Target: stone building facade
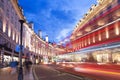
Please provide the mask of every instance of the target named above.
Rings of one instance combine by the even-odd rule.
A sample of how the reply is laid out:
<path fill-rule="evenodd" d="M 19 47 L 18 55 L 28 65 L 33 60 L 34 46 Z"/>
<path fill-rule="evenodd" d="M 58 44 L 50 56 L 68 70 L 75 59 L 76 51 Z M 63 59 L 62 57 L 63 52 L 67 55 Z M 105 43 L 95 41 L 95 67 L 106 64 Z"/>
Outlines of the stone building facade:
<path fill-rule="evenodd" d="M 16 51 L 16 45 L 20 45 L 20 27 L 21 25 L 19 21 L 21 19 L 26 21 L 24 24 L 23 25 L 23 43 L 22 43 L 24 47 L 23 55 L 23 59 L 24 59 L 29 57 L 32 61 L 36 63 L 36 61 L 38 62 L 42 60 L 44 56 L 50 57 L 54 55 L 54 53 L 53 51 L 54 47 L 50 44 L 43 40 L 39 35 L 34 32 L 33 28 L 34 26 L 30 24 L 32 23 L 27 23 L 27 21 L 23 13 L 23 8 L 22 10 L 18 3 L 18 0 L 0 0 L 0 54 L 1 52 L 0 57 L 0 65 L 4 63 L 8 63 L 12 60 L 19 60 L 19 52 Z"/>

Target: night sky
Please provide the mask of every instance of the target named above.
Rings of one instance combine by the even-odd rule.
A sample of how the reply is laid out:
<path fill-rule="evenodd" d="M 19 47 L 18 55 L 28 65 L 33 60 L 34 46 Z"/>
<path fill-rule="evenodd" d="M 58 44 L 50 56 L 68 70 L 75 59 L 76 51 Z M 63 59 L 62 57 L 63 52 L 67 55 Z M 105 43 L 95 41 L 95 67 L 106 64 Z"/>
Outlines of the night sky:
<path fill-rule="evenodd" d="M 44 39 L 45 35 L 48 35 L 50 43 L 51 42 L 58 42 L 64 39 L 71 34 L 74 28 L 79 21 L 88 10 L 91 6 L 92 4 L 96 4 L 96 0 L 19 0 L 19 3 L 22 8 L 23 8 L 24 12 L 24 14 L 28 22 L 33 21 L 34 23 L 34 29 L 37 34 L 38 30 L 41 30 L 42 32 L 43 37 Z"/>

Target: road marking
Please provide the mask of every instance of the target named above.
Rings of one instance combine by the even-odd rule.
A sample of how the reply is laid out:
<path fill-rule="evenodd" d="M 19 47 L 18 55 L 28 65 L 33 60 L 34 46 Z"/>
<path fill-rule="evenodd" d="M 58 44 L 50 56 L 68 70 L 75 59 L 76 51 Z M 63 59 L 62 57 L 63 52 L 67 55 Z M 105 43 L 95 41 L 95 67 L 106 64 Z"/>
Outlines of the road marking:
<path fill-rule="evenodd" d="M 81 75 L 81 77 L 74 75 L 67 73 L 65 73 L 71 76 L 76 78 L 84 80 L 83 79 L 86 77 L 82 77 Z"/>
<path fill-rule="evenodd" d="M 100 70 L 91 69 L 83 68 L 77 68 L 77 67 L 73 69 L 78 72 L 84 71 L 88 71 L 97 72 L 109 74 L 119 75 L 120 77 L 120 73 L 118 72 L 113 72 Z"/>

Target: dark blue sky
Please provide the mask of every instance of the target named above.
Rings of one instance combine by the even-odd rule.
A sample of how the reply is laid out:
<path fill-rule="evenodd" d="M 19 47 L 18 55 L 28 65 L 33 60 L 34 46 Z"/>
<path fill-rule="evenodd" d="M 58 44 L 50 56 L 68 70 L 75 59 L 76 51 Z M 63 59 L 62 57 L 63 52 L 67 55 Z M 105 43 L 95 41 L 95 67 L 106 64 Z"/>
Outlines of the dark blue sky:
<path fill-rule="evenodd" d="M 23 8 L 24 12 L 24 14 L 28 22 L 33 21 L 34 23 L 34 29 L 36 33 L 37 33 L 39 29 L 42 31 L 43 38 L 46 36 L 44 35 L 48 35 L 49 39 L 49 41 L 54 42 L 52 41 L 58 42 L 62 40 L 66 37 L 69 36 L 78 22 L 88 10 L 91 6 L 92 4 L 96 4 L 96 0 L 19 0 L 19 3 L 22 8 Z"/>

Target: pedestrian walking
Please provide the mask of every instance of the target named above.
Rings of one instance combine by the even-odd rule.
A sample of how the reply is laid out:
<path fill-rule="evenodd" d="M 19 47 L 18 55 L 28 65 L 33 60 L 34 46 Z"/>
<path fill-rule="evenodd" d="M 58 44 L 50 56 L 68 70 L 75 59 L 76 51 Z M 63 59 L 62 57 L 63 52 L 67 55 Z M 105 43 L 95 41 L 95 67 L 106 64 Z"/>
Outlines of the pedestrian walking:
<path fill-rule="evenodd" d="M 24 64 L 25 72 L 25 73 L 29 73 L 31 68 L 32 62 L 30 60 L 26 59 L 25 60 Z"/>
<path fill-rule="evenodd" d="M 17 61 L 14 61 L 10 62 L 10 64 L 11 69 L 10 73 L 13 74 L 17 71 L 18 62 Z"/>

